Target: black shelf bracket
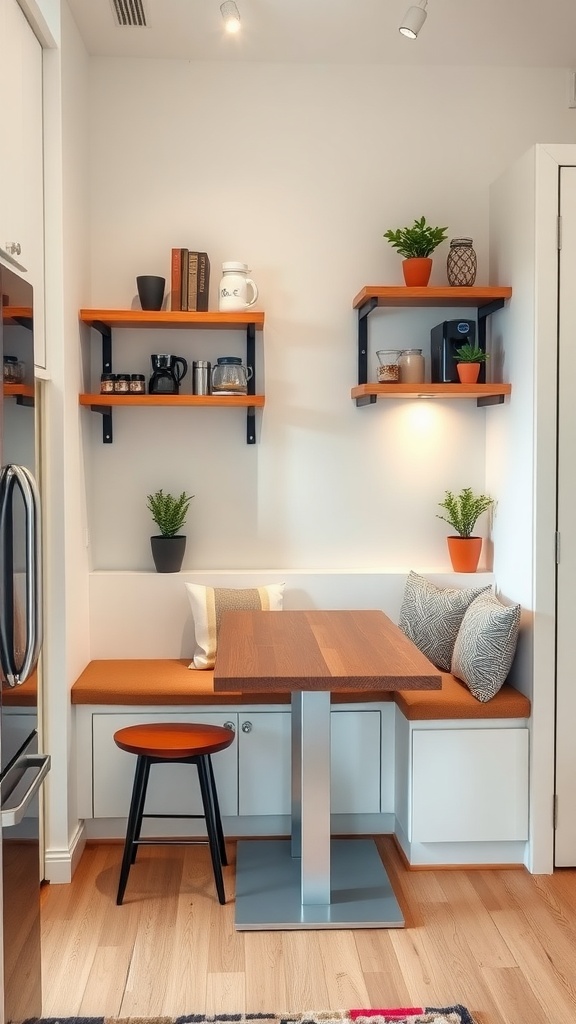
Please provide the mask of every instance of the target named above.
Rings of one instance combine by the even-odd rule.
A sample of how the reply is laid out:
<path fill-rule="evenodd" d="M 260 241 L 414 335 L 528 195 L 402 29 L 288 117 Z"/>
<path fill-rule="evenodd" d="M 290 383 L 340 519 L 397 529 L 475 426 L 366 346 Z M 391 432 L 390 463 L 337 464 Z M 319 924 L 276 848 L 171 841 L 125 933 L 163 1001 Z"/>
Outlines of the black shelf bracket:
<path fill-rule="evenodd" d="M 90 407 L 92 411 L 101 414 L 103 418 L 103 443 L 111 444 L 113 441 L 113 432 L 112 409 L 110 406 L 91 405 Z"/>
<path fill-rule="evenodd" d="M 368 317 L 371 312 L 377 305 L 377 299 L 372 298 L 358 308 L 358 384 L 365 384 L 368 380 Z M 376 395 L 370 395 L 361 397 L 356 399 L 356 404 L 358 407 L 376 403 Z"/>
<path fill-rule="evenodd" d="M 23 395 L 16 395 L 16 404 L 21 406 L 28 407 L 35 407 L 35 400 L 33 396 Z"/>
<path fill-rule="evenodd" d="M 256 375 L 255 352 L 256 324 L 252 323 L 248 323 L 246 333 L 246 366 L 252 369 L 252 373 L 247 384 L 247 393 L 253 396 L 256 392 Z M 256 426 L 255 407 L 250 405 L 247 410 L 246 444 L 256 444 Z"/>
<path fill-rule="evenodd" d="M 480 407 L 501 404 L 504 402 L 504 395 L 488 395 L 487 396 L 477 397 L 477 406 Z"/>

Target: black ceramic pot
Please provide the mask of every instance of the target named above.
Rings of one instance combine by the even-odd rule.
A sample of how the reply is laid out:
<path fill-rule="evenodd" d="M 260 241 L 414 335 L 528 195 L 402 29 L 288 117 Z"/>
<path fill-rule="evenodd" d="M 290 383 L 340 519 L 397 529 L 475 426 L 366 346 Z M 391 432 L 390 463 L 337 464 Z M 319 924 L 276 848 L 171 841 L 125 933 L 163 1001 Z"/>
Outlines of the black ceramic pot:
<path fill-rule="evenodd" d="M 154 561 L 157 572 L 169 573 L 174 572 L 179 572 L 181 568 L 186 546 L 186 536 L 180 535 L 172 537 L 164 537 L 160 535 L 151 536 L 151 548 Z"/>
<path fill-rule="evenodd" d="M 146 275 L 136 277 L 138 293 L 143 310 L 161 310 L 163 302 L 166 281 L 163 277 Z"/>

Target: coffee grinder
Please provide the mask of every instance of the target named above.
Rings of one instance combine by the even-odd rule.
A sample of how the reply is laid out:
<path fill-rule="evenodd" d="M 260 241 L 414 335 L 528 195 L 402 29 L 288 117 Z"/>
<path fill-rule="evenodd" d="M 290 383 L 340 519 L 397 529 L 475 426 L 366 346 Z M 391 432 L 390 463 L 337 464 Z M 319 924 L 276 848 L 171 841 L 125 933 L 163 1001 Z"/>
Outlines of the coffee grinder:
<path fill-rule="evenodd" d="M 457 361 L 456 350 L 468 343 L 484 350 L 484 346 L 476 338 L 476 323 L 472 320 L 461 319 L 445 321 L 431 330 L 431 383 L 460 383 L 456 367 Z M 485 363 L 481 363 L 479 382 L 485 382 Z"/>

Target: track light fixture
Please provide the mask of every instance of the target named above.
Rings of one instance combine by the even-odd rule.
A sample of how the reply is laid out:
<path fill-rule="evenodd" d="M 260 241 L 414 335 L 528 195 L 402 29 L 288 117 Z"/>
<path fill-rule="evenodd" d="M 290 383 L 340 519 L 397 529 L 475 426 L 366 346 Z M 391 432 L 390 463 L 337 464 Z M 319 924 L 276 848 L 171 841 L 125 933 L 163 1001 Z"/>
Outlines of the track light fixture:
<path fill-rule="evenodd" d="M 240 29 L 240 14 L 236 3 L 232 0 L 225 0 L 225 2 L 221 4 L 220 9 L 224 22 L 226 31 L 230 33 L 237 33 Z"/>
<path fill-rule="evenodd" d="M 412 6 L 408 9 L 399 29 L 400 33 L 408 38 L 412 39 L 416 38 L 426 19 L 427 15 L 426 6 L 427 8 L 427 0 L 420 0 L 417 6 Z"/>

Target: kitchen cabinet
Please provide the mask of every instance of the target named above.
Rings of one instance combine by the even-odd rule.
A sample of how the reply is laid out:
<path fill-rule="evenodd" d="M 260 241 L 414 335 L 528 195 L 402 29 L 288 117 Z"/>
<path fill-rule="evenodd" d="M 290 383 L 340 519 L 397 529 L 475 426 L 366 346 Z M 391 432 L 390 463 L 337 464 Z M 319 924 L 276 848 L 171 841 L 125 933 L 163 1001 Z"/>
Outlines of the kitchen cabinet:
<path fill-rule="evenodd" d="M 356 295 L 352 307 L 358 310 L 358 384 L 351 389 L 351 396 L 359 406 L 375 403 L 378 398 L 414 398 L 418 397 L 450 399 L 476 398 L 478 405 L 500 404 L 511 391 L 511 385 L 490 383 L 470 385 L 454 384 L 408 384 L 368 382 L 368 317 L 374 309 L 384 307 L 410 307 L 414 308 L 433 307 L 463 307 L 476 309 L 478 316 L 478 342 L 481 348 L 485 346 L 486 330 L 486 319 L 492 313 L 502 308 L 513 292 L 510 287 L 418 287 L 366 286 Z"/>
<path fill-rule="evenodd" d="M 103 418 L 103 443 L 113 443 L 112 408 L 119 407 L 147 406 L 151 408 L 162 406 L 180 407 L 201 406 L 240 407 L 246 409 L 247 415 L 246 439 L 248 444 L 254 444 L 256 440 L 255 409 L 264 406 L 264 395 L 256 393 L 256 332 L 262 332 L 264 324 L 264 313 L 250 310 L 230 313 L 220 312 L 154 311 L 94 309 L 81 309 L 79 315 L 82 322 L 88 325 L 101 335 L 102 349 L 102 373 L 112 373 L 113 353 L 112 332 L 122 328 L 194 330 L 244 330 L 246 337 L 246 365 L 254 371 L 248 383 L 248 393 L 244 395 L 143 394 L 122 395 L 118 394 L 82 393 L 79 399 L 81 405 L 101 414 Z"/>
<path fill-rule="evenodd" d="M 212 758 L 222 816 L 290 815 L 291 795 L 291 716 L 287 709 L 245 711 L 233 706 L 215 711 L 177 710 L 173 708 L 141 711 L 135 710 L 94 711 L 90 706 L 77 706 L 79 816 L 86 818 L 126 818 L 130 801 L 136 759 L 118 748 L 114 741 L 114 732 L 130 725 L 161 721 L 201 722 L 232 727 L 237 735 L 236 743 Z M 331 716 L 332 744 L 331 762 L 332 780 L 332 813 L 379 813 L 381 809 L 381 712 L 377 708 L 333 710 Z M 146 808 L 152 813 L 203 813 L 196 774 L 189 766 L 169 764 L 152 767 Z"/>
<path fill-rule="evenodd" d="M 16 0 L 4 0 L 0 6 L 0 89 L 2 97 L 2 130 L 0 134 L 0 249 L 16 262 L 18 271 L 33 285 L 35 297 L 35 347 L 34 358 L 37 365 L 46 367 L 44 316 L 43 140 L 42 48 Z"/>

